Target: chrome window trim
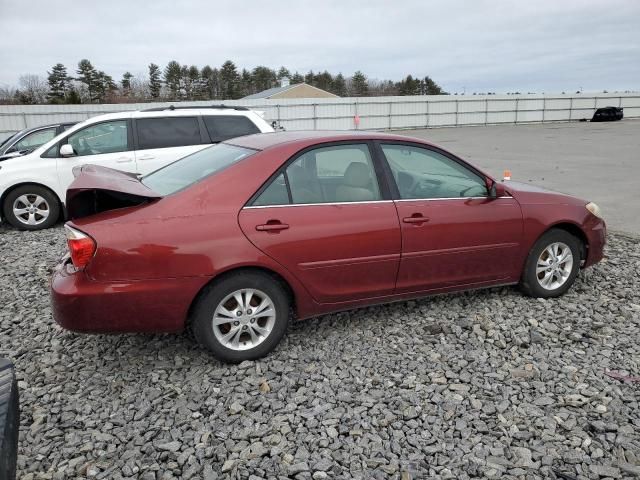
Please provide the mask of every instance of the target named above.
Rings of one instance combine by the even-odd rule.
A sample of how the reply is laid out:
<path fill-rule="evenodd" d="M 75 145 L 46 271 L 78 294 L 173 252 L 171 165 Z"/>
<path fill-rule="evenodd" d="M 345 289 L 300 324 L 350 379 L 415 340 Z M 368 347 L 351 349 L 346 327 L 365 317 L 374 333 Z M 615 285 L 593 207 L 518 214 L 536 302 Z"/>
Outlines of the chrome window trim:
<path fill-rule="evenodd" d="M 374 204 L 398 202 L 434 201 L 447 200 L 462 200 L 485 199 L 495 200 L 506 199 L 512 199 L 512 196 L 499 197 L 495 199 L 483 196 L 484 197 L 456 197 L 440 198 L 408 199 L 386 200 L 365 201 L 347 202 L 325 202 L 298 204 L 300 203 L 292 204 L 266 205 L 254 206 L 250 205 L 242 207 L 245 209 L 257 209 L 272 208 L 295 207 L 330 205 L 343 205 L 366 204 Z"/>
<path fill-rule="evenodd" d="M 463 200 L 482 199 L 486 199 L 495 200 L 513 198 L 512 196 L 505 196 L 494 198 L 487 196 L 478 196 L 476 197 L 448 197 L 436 198 L 438 197 L 430 198 L 426 198 L 404 199 L 398 199 L 394 201 L 399 202 L 423 201 L 454 200 Z"/>
<path fill-rule="evenodd" d="M 316 203 L 294 204 L 267 205 L 253 206 L 244 206 L 243 209 L 256 209 L 273 208 L 292 207 L 315 206 L 349 205 L 366 204 L 392 203 L 394 200 L 376 200 L 372 201 L 366 201 L 344 202 L 324 202 Z"/>

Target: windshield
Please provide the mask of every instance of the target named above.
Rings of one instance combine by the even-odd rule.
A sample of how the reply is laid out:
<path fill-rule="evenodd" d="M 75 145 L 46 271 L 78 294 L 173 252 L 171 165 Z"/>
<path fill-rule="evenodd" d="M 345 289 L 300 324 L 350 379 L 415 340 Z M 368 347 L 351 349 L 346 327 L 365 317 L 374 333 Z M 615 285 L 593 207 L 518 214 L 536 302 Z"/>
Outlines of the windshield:
<path fill-rule="evenodd" d="M 141 179 L 142 183 L 152 190 L 162 195 L 169 195 L 187 187 L 206 177 L 218 172 L 239 161 L 248 157 L 257 151 L 241 147 L 225 144 L 217 144 L 178 160 L 158 170 L 149 174 Z"/>
<path fill-rule="evenodd" d="M 7 144 L 11 141 L 19 137 L 19 136 L 21 132 L 18 132 L 8 137 L 0 142 L 0 148 L 4 147 Z"/>

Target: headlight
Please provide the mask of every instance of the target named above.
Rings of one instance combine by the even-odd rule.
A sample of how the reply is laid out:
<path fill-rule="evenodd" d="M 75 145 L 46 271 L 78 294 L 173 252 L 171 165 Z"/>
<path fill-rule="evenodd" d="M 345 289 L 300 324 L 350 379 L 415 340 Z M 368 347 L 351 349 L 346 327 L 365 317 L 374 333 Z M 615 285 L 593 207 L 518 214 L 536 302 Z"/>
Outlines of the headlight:
<path fill-rule="evenodd" d="M 601 210 L 598 205 L 592 202 L 590 202 L 585 206 L 588 211 L 589 211 L 595 216 L 601 219 L 603 218 L 602 215 Z"/>

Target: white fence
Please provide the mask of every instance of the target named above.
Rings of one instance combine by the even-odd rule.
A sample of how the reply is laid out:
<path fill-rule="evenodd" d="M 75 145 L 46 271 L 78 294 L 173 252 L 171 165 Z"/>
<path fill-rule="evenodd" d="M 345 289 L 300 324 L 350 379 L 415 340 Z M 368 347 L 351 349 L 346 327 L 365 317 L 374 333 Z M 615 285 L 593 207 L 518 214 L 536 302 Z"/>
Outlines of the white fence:
<path fill-rule="evenodd" d="M 571 121 L 591 118 L 596 108 L 611 106 L 623 107 L 625 118 L 640 117 L 640 94 L 607 94 L 533 95 L 466 95 L 367 97 L 354 98 L 255 100 L 227 100 L 223 104 L 246 106 L 263 112 L 269 121 L 275 120 L 288 130 L 323 129 L 341 130 L 356 129 L 406 129 L 469 125 Z M 80 121 L 93 116 L 106 113 L 149 108 L 171 104 L 176 102 L 165 103 L 58 105 L 0 105 L 0 139 L 24 128 L 64 121 Z M 181 106 L 200 106 L 223 103 L 219 101 L 181 102 Z"/>

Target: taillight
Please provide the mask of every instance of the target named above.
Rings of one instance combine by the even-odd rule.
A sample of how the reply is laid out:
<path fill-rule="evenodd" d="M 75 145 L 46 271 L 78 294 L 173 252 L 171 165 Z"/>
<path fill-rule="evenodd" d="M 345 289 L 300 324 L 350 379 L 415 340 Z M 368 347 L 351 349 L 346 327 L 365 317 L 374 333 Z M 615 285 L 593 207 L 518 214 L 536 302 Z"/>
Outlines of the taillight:
<path fill-rule="evenodd" d="M 65 224 L 65 229 L 67 240 L 67 242 L 73 264 L 77 268 L 82 268 L 86 266 L 93 256 L 96 250 L 96 243 L 91 237 Z"/>

